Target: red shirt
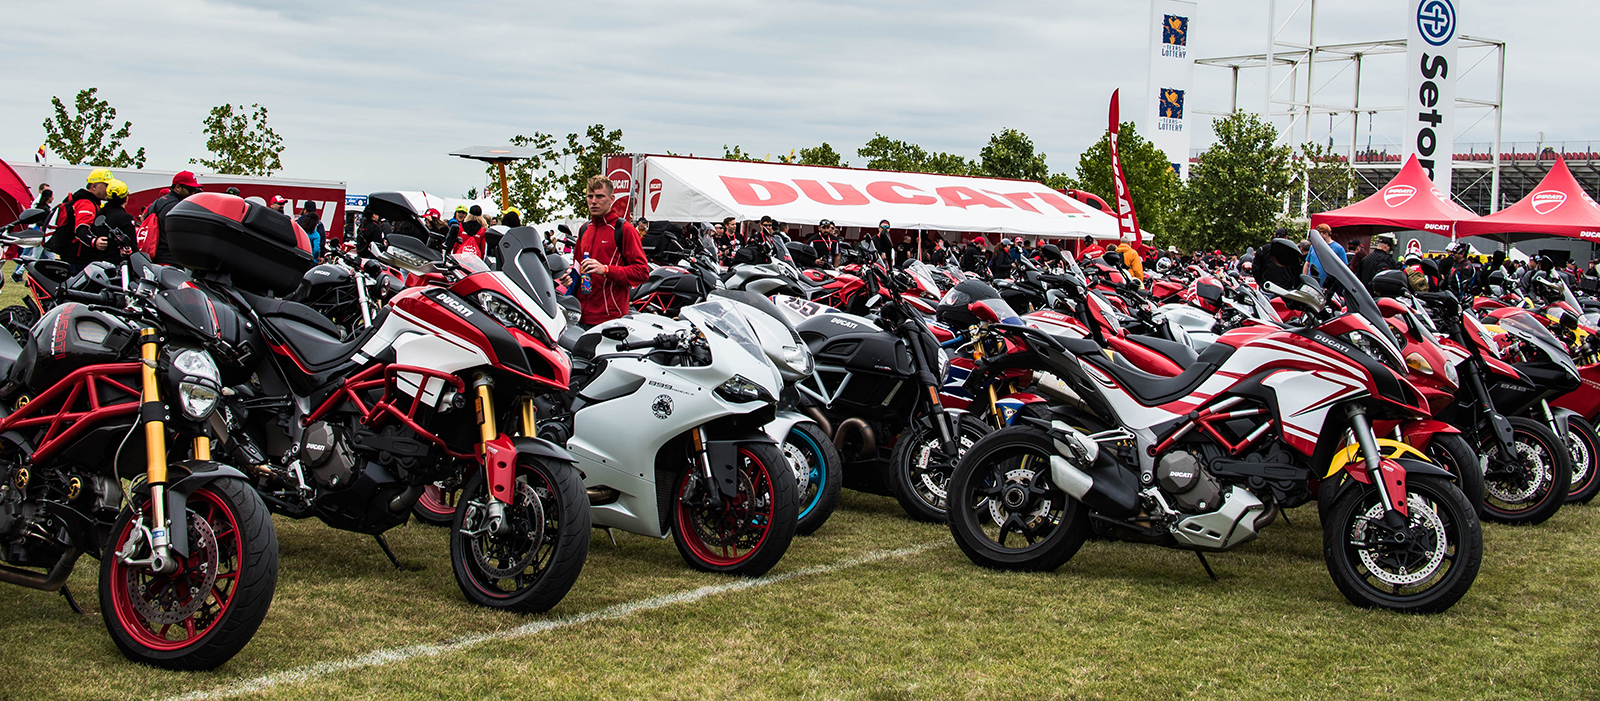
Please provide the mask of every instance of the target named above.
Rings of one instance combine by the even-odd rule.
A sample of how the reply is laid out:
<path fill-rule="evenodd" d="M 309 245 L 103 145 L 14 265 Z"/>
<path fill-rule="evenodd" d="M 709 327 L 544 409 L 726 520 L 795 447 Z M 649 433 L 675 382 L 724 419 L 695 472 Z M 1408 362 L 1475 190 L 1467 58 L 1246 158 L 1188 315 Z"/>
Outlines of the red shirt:
<path fill-rule="evenodd" d="M 649 265 L 642 249 L 640 236 L 631 224 L 609 213 L 598 221 L 592 220 L 582 231 L 573 256 L 574 266 L 579 266 L 587 254 L 589 258 L 609 267 L 607 274 L 591 274 L 591 293 L 584 294 L 574 288 L 581 303 L 582 314 L 581 323 L 588 326 L 619 318 L 629 313 L 630 289 L 649 278 Z"/>

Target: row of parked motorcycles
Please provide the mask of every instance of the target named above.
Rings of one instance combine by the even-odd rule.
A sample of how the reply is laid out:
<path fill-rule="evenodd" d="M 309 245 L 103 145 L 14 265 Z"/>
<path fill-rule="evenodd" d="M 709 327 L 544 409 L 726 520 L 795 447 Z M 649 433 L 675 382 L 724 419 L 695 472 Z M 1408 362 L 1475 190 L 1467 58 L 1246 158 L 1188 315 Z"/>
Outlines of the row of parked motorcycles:
<path fill-rule="evenodd" d="M 181 267 L 157 266 L 138 253 L 70 275 L 58 261 L 28 261 L 28 302 L 0 313 L 0 510 L 0 581 L 59 593 L 82 554 L 99 559 L 102 616 L 114 642 L 129 659 L 172 669 L 211 669 L 238 653 L 263 621 L 273 596 L 279 559 L 271 513 L 369 535 L 394 562 L 382 534 L 414 517 L 449 529 L 451 566 L 464 597 L 475 604 L 523 613 L 549 610 L 575 585 L 595 528 L 673 539 L 687 565 L 702 570 L 757 577 L 779 563 L 795 536 L 822 528 L 845 487 L 894 496 L 912 518 L 945 523 L 973 562 L 1002 569 L 1055 569 L 1092 536 L 1218 553 L 1250 541 L 1286 509 L 1317 499 L 1330 575 L 1352 603 L 1404 611 L 1443 611 L 1467 592 L 1481 562 L 1480 518 L 1541 522 L 1566 500 L 1591 498 L 1599 446 L 1570 438 L 1593 427 L 1566 407 L 1555 372 L 1580 372 L 1541 318 L 1573 337 L 1589 327 L 1548 310 L 1484 311 L 1445 296 L 1375 296 L 1337 264 L 1326 287 L 1299 275 L 1298 249 L 1275 243 L 1250 278 L 1195 269 L 1141 289 L 1108 263 L 1079 264 L 1047 246 L 1045 263 L 1025 262 L 1012 280 L 986 281 L 947 267 L 889 264 L 868 243 L 849 251 L 839 267 L 782 238 L 758 242 L 725 269 L 711 240 L 670 231 L 645 237 L 656 270 L 634 293 L 634 314 L 582 330 L 570 261 L 532 227 L 492 231 L 486 255 L 455 254 L 455 240 L 430 240 L 404 196 L 375 192 L 366 209 L 396 224 L 386 242 L 314 265 L 305 234 L 286 216 L 229 194 L 199 193 L 169 211 L 163 233 Z"/>

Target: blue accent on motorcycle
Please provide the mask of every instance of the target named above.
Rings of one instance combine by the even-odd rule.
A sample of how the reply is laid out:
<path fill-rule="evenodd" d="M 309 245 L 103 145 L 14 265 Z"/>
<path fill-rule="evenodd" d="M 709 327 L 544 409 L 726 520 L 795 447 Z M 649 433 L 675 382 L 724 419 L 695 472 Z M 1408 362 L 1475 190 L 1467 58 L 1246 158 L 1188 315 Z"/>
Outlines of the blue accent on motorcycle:
<path fill-rule="evenodd" d="M 805 505 L 796 518 L 803 518 L 809 514 L 821 500 L 824 492 L 827 471 L 825 465 L 819 466 L 815 464 L 823 460 L 823 454 L 818 445 L 804 432 L 792 429 L 789 435 L 790 439 L 798 437 L 803 440 L 808 449 L 811 463 L 812 461 L 810 480 L 819 486 L 815 495 L 809 503 Z"/>

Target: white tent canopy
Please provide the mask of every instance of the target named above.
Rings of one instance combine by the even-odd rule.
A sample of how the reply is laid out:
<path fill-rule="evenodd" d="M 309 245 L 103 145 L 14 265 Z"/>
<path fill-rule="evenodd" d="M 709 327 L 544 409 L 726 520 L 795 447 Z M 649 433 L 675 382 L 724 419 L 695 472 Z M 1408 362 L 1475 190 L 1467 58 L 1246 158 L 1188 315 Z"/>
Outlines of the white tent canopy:
<path fill-rule="evenodd" d="M 1118 238 L 1117 220 L 1040 183 L 1015 180 L 664 156 L 638 156 L 633 164 L 632 182 L 637 184 L 630 210 L 650 220 L 678 221 L 719 221 L 728 216 L 747 221 L 769 216 L 781 222 L 813 225 L 826 218 L 839 226 L 875 229 L 884 218 L 895 228 L 1061 237 Z"/>

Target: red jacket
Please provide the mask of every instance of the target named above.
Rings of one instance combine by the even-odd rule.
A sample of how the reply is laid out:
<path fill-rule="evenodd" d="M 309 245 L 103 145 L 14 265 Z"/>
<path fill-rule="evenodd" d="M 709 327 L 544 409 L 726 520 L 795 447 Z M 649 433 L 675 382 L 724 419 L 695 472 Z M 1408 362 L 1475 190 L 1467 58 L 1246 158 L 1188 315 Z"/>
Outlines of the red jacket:
<path fill-rule="evenodd" d="M 580 298 L 582 313 L 581 324 L 588 326 L 619 318 L 630 312 L 630 288 L 646 281 L 649 275 L 649 265 L 642 249 L 640 236 L 631 224 L 609 213 L 597 222 L 593 220 L 582 229 L 573 257 L 574 267 L 581 265 L 585 255 L 609 267 L 608 274 L 591 274 L 591 292 L 584 295 L 574 284 L 573 291 Z"/>

